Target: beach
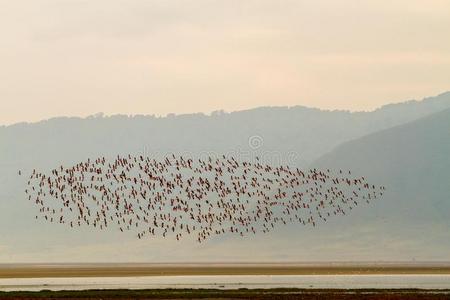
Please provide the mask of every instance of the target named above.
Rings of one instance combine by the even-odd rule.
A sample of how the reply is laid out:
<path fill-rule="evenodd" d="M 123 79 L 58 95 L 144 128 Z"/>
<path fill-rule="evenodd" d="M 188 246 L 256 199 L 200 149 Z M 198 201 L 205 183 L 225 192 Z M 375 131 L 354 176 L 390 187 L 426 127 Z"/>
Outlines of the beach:
<path fill-rule="evenodd" d="M 164 263 L 158 264 L 138 263 L 114 264 L 110 263 L 96 264 L 0 264 L 0 278 L 43 278 L 50 277 L 54 278 L 65 277 L 112 277 L 135 276 L 185 276 L 202 275 L 206 276 L 221 275 L 360 275 L 364 274 L 368 275 L 422 274 L 450 274 L 450 264 L 446 263 L 296 263 L 192 263 L 178 264 Z"/>

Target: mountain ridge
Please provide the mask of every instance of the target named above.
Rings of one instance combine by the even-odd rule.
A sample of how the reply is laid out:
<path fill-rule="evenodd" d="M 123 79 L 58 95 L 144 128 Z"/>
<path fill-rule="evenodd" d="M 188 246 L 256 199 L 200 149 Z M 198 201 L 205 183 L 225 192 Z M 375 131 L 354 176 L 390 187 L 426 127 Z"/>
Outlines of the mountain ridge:
<path fill-rule="evenodd" d="M 299 109 L 313 112 L 336 113 L 359 114 L 376 113 L 385 110 L 397 109 L 405 106 L 406 105 L 420 105 L 418 106 L 429 104 L 428 102 L 436 101 L 436 98 L 445 97 L 450 97 L 450 91 L 446 91 L 433 96 L 423 98 L 419 100 L 415 99 L 386 104 L 371 110 L 356 110 L 354 111 L 346 109 L 325 109 L 314 107 L 300 105 L 288 106 L 261 106 L 252 108 L 233 111 L 216 110 L 209 113 L 201 112 L 177 114 L 173 113 L 169 113 L 165 115 L 145 114 L 119 114 L 105 115 L 102 111 L 85 117 L 75 116 L 59 116 L 32 122 L 23 121 L 7 125 L 0 125 L 0 128 L 4 128 L 17 126 L 38 124 L 44 122 L 63 120 L 87 120 L 92 119 L 125 118 L 129 119 L 138 118 L 148 118 L 154 120 L 189 117 L 197 116 L 198 117 L 211 117 L 259 111 L 270 109 L 279 110 L 295 110 Z"/>

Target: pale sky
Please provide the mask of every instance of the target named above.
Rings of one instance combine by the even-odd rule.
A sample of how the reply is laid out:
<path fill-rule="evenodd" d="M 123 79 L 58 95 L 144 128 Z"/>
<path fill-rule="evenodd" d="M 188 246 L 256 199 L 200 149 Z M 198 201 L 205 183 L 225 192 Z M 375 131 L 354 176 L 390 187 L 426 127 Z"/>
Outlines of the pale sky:
<path fill-rule="evenodd" d="M 450 1 L 446 0 L 340 0 L 284 0 L 248 0 L 178 0 L 0 0 L 0 124 L 9 124 L 21 121 L 35 121 L 57 116 L 85 116 L 101 112 L 108 114 L 155 114 L 205 112 L 223 109 L 229 111 L 269 105 L 301 105 L 332 109 L 369 110 L 384 104 L 435 95 L 450 89 Z"/>

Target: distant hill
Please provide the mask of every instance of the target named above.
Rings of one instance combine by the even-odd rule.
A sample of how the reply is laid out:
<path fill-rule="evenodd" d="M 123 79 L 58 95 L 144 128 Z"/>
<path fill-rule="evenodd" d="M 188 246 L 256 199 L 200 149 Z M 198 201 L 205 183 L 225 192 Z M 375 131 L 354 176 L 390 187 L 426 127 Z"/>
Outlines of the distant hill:
<path fill-rule="evenodd" d="M 286 163 L 299 166 L 305 166 L 343 142 L 363 136 L 367 134 L 409 122 L 450 107 L 450 92 L 422 100 L 389 105 L 371 112 L 328 111 L 303 107 L 265 107 L 229 113 L 215 113 L 210 116 L 198 114 L 162 117 L 144 116 L 131 117 L 118 115 L 109 117 L 99 115 L 86 118 L 56 118 L 36 123 L 22 123 L 0 128 L 0 165 L 14 164 L 25 167 L 29 164 L 39 167 L 53 166 L 63 162 L 73 163 L 89 157 L 105 156 L 114 156 L 118 154 L 141 153 L 152 156 L 165 155 L 169 153 L 182 153 L 186 155 L 227 154 L 247 159 L 254 154 L 260 154 L 268 161 L 275 164 Z"/>
<path fill-rule="evenodd" d="M 450 258 L 446 250 L 450 249 L 448 218 L 450 193 L 449 189 L 450 117 L 450 92 L 435 97 L 386 106 L 371 112 L 326 111 L 302 107 L 268 107 L 230 113 L 216 113 L 209 116 L 198 114 L 159 118 L 148 116 L 95 116 L 87 118 L 58 118 L 31 124 L 23 123 L 0 128 L 0 262 L 39 261 L 106 261 L 117 260 L 127 261 L 252 260 L 370 259 L 372 255 L 379 258 L 392 259 L 400 257 L 400 253 L 382 252 L 386 249 L 410 249 L 407 255 L 425 258 Z M 243 160 L 252 159 L 254 155 L 260 155 L 266 161 L 276 165 L 280 163 L 303 167 L 312 165 L 348 169 L 365 176 L 372 182 L 388 186 L 387 194 L 380 202 L 359 207 L 347 218 L 339 218 L 315 229 L 294 227 L 281 228 L 266 236 L 259 236 L 246 240 L 227 238 L 214 240 L 201 247 L 196 244 L 177 244 L 160 240 L 136 241 L 134 236 L 121 235 L 119 241 L 116 232 L 99 233 L 85 229 L 73 231 L 34 220 L 34 206 L 26 201 L 23 191 L 27 178 L 16 174 L 20 168 L 25 175 L 34 168 L 47 170 L 61 164 L 72 164 L 86 159 L 105 155 L 110 157 L 128 153 L 139 153 L 156 157 L 174 153 L 195 157 L 210 154 L 229 154 Z"/>
<path fill-rule="evenodd" d="M 448 236 L 450 228 L 450 108 L 412 122 L 387 129 L 343 143 L 311 164 L 310 168 L 330 169 L 347 171 L 351 170 L 353 176 L 363 176 L 371 183 L 386 186 L 385 195 L 369 204 L 362 202 L 345 217 L 334 217 L 314 228 L 295 225 L 279 228 L 270 234 L 246 240 L 236 241 L 218 241 L 215 250 L 231 247 L 234 251 L 251 252 L 256 258 L 262 255 L 264 259 L 299 261 L 319 261 L 323 260 L 342 261 L 450 261 L 450 240 Z"/>
<path fill-rule="evenodd" d="M 379 183 L 383 182 L 389 186 L 390 196 L 396 198 L 391 204 L 411 214 L 399 215 L 412 221 L 427 220 L 425 212 L 429 210 L 435 210 L 436 216 L 441 215 L 450 225 L 450 220 L 447 215 L 450 211 L 450 110 L 446 110 L 410 123 L 385 130 L 342 144 L 333 151 L 325 155 L 312 165 L 316 166 L 350 170 L 359 174 L 364 174 Z"/>
<path fill-rule="evenodd" d="M 410 252 L 416 253 L 418 257 L 432 257 L 449 249 L 450 245 L 448 234 L 450 227 L 450 112 L 449 109 L 416 121 L 382 131 L 345 143 L 341 145 L 312 164 L 314 166 L 350 170 L 357 174 L 365 176 L 375 183 L 386 185 L 388 190 L 385 197 L 371 209 L 362 210 L 346 225 L 351 226 L 361 226 L 369 228 L 373 234 L 372 238 L 374 245 L 384 239 L 390 239 L 403 245 L 408 245 Z M 450 259 L 450 255 L 446 255 L 446 259 Z"/>

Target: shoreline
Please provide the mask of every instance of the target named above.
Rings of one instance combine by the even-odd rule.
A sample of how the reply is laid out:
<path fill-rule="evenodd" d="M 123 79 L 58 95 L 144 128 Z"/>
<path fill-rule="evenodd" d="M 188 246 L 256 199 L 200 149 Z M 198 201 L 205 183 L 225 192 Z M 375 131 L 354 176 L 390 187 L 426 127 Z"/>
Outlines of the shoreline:
<path fill-rule="evenodd" d="M 226 275 L 409 275 L 450 275 L 450 265 L 446 264 L 441 265 L 435 264 L 372 264 L 351 265 L 343 264 L 321 264 L 315 265 L 293 264 L 53 264 L 19 264 L 13 265 L 0 265 L 0 278 L 57 278 L 80 277 L 122 277 L 145 276 L 203 276 Z"/>

